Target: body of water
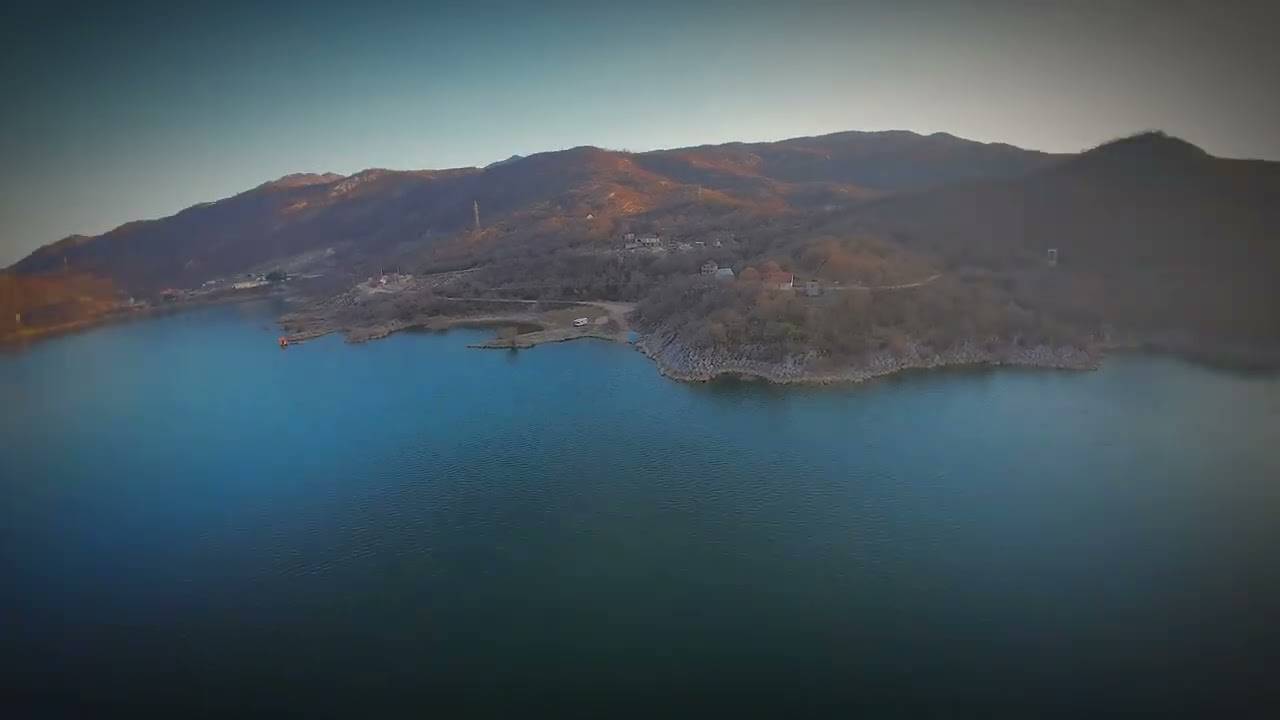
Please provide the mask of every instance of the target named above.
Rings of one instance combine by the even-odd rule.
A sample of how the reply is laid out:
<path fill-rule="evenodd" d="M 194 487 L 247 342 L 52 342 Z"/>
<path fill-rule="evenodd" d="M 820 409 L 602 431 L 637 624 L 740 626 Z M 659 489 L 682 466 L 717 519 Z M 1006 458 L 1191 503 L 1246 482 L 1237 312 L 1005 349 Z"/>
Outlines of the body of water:
<path fill-rule="evenodd" d="M 1280 579 L 1280 380 L 1213 370 L 1165 357 L 1120 356 L 1091 373 L 1020 370 L 927 373 L 847 388 L 781 388 L 755 384 L 683 385 L 664 379 L 643 356 L 624 346 L 586 340 L 515 352 L 466 349 L 485 332 L 407 333 L 355 347 L 332 337 L 281 351 L 270 305 L 249 303 L 106 327 L 0 355 L 0 453 L 3 646 L 13 707 L 84 712 L 110 707 L 184 707 L 223 717 L 259 710 L 308 716 L 450 716 L 459 708 L 499 711 L 685 709 L 809 713 L 836 708 L 882 715 L 984 716 L 997 711 L 1260 710 L 1275 697 Z"/>

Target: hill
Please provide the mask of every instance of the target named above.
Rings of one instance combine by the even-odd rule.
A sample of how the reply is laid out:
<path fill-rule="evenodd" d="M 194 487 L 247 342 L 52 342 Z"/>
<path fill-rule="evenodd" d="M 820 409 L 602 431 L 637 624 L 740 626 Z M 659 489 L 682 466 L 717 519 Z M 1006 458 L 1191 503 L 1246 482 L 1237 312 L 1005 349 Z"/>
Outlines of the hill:
<path fill-rule="evenodd" d="M 37 250 L 11 268 L 24 276 L 68 269 L 107 278 L 134 293 L 152 293 L 164 287 L 194 287 L 206 280 L 321 248 L 335 247 L 341 266 L 376 262 L 388 256 L 450 239 L 473 224 L 473 203 L 479 203 L 483 226 L 526 229 L 549 219 L 562 221 L 593 216 L 597 233 L 611 233 L 613 221 L 645 215 L 656 221 L 665 209 L 675 212 L 693 200 L 707 205 L 707 215 L 738 209 L 775 215 L 820 204 L 844 206 L 886 192 L 964 177 L 998 177 L 1019 173 L 1051 160 L 1045 154 L 939 136 L 921 136 L 910 133 L 843 133 L 771 143 L 734 144 L 635 154 L 584 147 L 512 158 L 486 167 L 435 171 L 368 170 L 349 176 L 300 174 L 287 176 L 223 200 L 194 206 L 165 219 L 129 223 L 97 237 L 74 236 Z"/>
<path fill-rule="evenodd" d="M 889 195 L 779 231 L 753 258 L 752 278 L 780 268 L 814 281 L 816 297 L 770 289 L 767 283 L 703 284 L 678 280 L 645 296 L 639 314 L 657 339 L 649 348 L 675 376 L 704 377 L 731 370 L 785 380 L 794 377 L 849 377 L 844 368 L 894 368 L 970 362 L 1013 362 L 1075 367 L 1090 365 L 1100 350 L 1117 345 L 1151 345 L 1234 362 L 1273 364 L 1280 344 L 1280 247 L 1274 240 L 1280 212 L 1272 200 L 1280 189 L 1280 163 L 1215 158 L 1186 142 L 1157 133 L 1143 133 L 1064 158 L 1018 176 L 956 183 Z"/>
<path fill-rule="evenodd" d="M 28 276 L 7 272 L 0 272 L 0 339 L 22 339 L 60 331 L 74 329 L 116 310 L 119 305 L 117 291 L 109 281 L 81 273 L 61 272 L 42 275 Z"/>
<path fill-rule="evenodd" d="M 878 229 L 915 250 L 939 255 L 949 268 L 978 267 L 1011 273 L 1039 286 L 1043 300 L 1119 325 L 1157 331 L 1188 331 L 1199 335 L 1263 340 L 1280 338 L 1280 288 L 1275 281 L 1280 265 L 1276 228 L 1280 228 L 1280 208 L 1273 200 L 1280 192 L 1280 163 L 1215 158 L 1189 143 L 1157 133 L 1146 133 L 1099 146 L 1061 164 L 1015 179 L 958 185 L 892 198 L 856 211 L 843 219 L 844 225 Z M 1056 249 L 1060 261 L 1051 274 L 1044 271 L 1048 249 Z"/>
<path fill-rule="evenodd" d="M 1105 346 L 1151 343 L 1197 351 L 1272 352 L 1280 341 L 1279 249 L 1273 239 L 1280 212 L 1271 200 L 1280 189 L 1280 163 L 1222 159 L 1162 133 L 1142 133 L 1073 156 L 1052 155 L 936 134 L 858 133 L 632 153 L 588 147 L 513 157 L 486 167 L 431 171 L 366 170 L 351 176 L 296 174 L 162 219 L 127 224 L 98 237 L 72 237 L 40 249 L 9 270 L 11 288 L 40 287 L 63 308 L 49 317 L 102 312 L 104 293 L 154 298 L 165 288 L 187 288 L 275 268 L 326 278 L 312 289 L 320 332 L 326 308 L 342 307 L 343 324 L 412 326 L 423 313 L 448 313 L 448 297 L 637 301 L 636 323 L 649 335 L 652 354 L 674 374 L 699 378 L 733 367 L 771 376 L 782 366 L 798 378 L 844 368 L 916 366 L 955 362 L 1030 362 L 1073 367 L 1089 364 Z M 413 273 L 370 294 L 364 281 L 387 267 Z M 729 268 L 736 281 L 712 281 L 704 268 Z M 50 292 L 63 280 L 95 292 Z M 42 316 L 24 295 L 28 317 Z"/>

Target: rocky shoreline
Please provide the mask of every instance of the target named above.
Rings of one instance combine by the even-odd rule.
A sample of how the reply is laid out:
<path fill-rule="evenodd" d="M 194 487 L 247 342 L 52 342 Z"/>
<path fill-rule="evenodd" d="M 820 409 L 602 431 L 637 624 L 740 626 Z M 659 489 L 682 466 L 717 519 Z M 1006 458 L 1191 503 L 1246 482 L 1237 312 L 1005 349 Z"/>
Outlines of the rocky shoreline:
<path fill-rule="evenodd" d="M 907 371 L 980 366 L 1006 366 L 1083 371 L 1097 369 L 1105 354 L 1112 351 L 1147 351 L 1173 355 L 1209 365 L 1240 370 L 1280 371 L 1280 347 L 1239 345 L 1207 346 L 1183 335 L 1106 335 L 1087 347 L 964 342 L 940 352 L 913 342 L 897 354 L 884 350 L 868 353 L 856 364 L 832 366 L 813 352 L 792 354 L 777 360 L 764 360 L 769 348 L 751 346 L 702 348 L 685 345 L 674 330 L 658 329 L 640 334 L 633 346 L 656 364 L 661 375 L 680 382 L 708 382 L 723 378 L 753 379 L 778 384 L 842 384 L 859 383 Z M 493 328 L 516 326 L 531 328 L 512 337 L 497 337 L 469 346 L 482 349 L 522 349 L 587 337 L 616 342 L 629 342 L 625 322 L 626 308 L 612 307 L 609 314 L 622 321 L 624 327 L 553 327 L 539 313 L 517 311 L 411 317 L 360 322 L 342 322 L 325 312 L 289 312 L 277 320 L 289 343 L 298 343 L 335 333 L 343 334 L 347 343 L 362 343 L 407 330 L 444 331 L 456 327 Z M 0 346 L 15 345 L 102 325 L 185 310 L 196 306 L 261 299 L 260 295 L 159 307 L 128 313 L 116 313 L 18 338 L 6 338 Z M 621 303 L 575 303 L 579 305 L 622 305 Z"/>
<path fill-rule="evenodd" d="M 808 353 L 788 356 L 778 361 L 763 361 L 750 357 L 750 347 L 734 352 L 721 348 L 709 350 L 691 348 L 682 344 L 673 334 L 651 334 L 637 342 L 637 348 L 656 363 L 664 376 L 684 382 L 705 382 L 726 377 L 757 379 L 779 384 L 818 384 L 859 383 L 909 370 L 970 366 L 1016 366 L 1074 370 L 1092 370 L 1097 368 L 1102 356 L 1101 350 L 1065 346 L 1056 348 L 1045 345 L 1027 347 L 1008 345 L 990 349 L 971 342 L 961 343 L 942 352 L 934 352 L 914 343 L 898 356 L 884 350 L 867 354 L 861 364 L 832 369 L 819 366 L 816 354 Z"/>
<path fill-rule="evenodd" d="M 778 384 L 855 384 L 907 371 L 982 366 L 1001 366 L 1083 371 L 1096 370 L 1107 352 L 1151 350 L 1216 365 L 1280 370 L 1280 353 L 1236 348 L 1225 354 L 1206 350 L 1183 338 L 1176 342 L 1168 338 L 1107 337 L 1086 347 L 962 342 L 940 353 L 919 343 L 910 343 L 898 354 L 884 350 L 867 353 L 858 364 L 831 367 L 814 352 L 789 355 L 779 360 L 758 359 L 767 352 L 767 347 L 698 348 L 685 345 L 675 332 L 659 330 L 641 334 L 633 346 L 655 363 L 661 375 L 680 382 L 708 382 L 724 378 L 752 379 Z M 293 326 L 290 341 L 301 341 L 334 332 L 344 333 L 347 342 L 358 343 L 378 339 L 400 331 L 418 329 L 441 331 L 456 327 L 500 327 L 514 325 L 534 326 L 542 329 L 469 345 L 478 349 L 526 349 L 542 344 L 589 338 L 627 343 L 627 331 L 606 331 L 598 327 L 558 328 L 548 327 L 537 315 L 522 313 L 435 317 L 345 326 L 341 324 L 315 323 L 305 328 Z"/>

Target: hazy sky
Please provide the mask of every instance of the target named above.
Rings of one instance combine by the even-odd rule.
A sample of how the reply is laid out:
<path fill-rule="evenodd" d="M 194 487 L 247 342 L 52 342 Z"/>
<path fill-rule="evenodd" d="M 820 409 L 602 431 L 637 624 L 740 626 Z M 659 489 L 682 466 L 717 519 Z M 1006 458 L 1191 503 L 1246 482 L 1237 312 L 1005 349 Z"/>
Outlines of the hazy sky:
<path fill-rule="evenodd" d="M 70 233 L 99 233 L 128 220 L 164 216 L 197 202 L 223 197 L 297 170 L 351 173 L 367 167 L 434 168 L 483 164 L 512 155 L 587 144 L 636 150 L 724 141 L 773 139 L 850 129 L 935 131 L 1053 151 L 1073 151 L 1143 129 L 1162 128 L 1221 156 L 1280 158 L 1280 48 L 1274 38 L 1277 3 L 1145 1 L 1117 2 L 787 2 L 451 3 L 318 1 L 244 4 L 34 3 L 29 8 L 0 10 L 0 148 L 6 170 L 0 193 L 0 266 Z"/>

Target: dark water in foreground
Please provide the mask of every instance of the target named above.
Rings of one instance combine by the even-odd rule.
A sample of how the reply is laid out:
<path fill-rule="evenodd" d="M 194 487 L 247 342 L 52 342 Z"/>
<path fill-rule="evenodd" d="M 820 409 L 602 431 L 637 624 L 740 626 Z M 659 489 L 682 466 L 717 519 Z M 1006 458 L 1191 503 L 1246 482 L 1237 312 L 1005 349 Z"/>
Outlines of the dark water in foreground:
<path fill-rule="evenodd" d="M 283 715 L 448 716 L 464 701 L 473 709 L 641 709 L 652 706 L 802 713 L 834 705 L 884 715 L 1070 709 L 1263 709 L 1273 697 L 1280 640 L 1280 380 L 1215 371 L 1160 357 L 1116 357 L 1095 373 L 1017 371 L 932 373 L 848 389 L 780 389 L 757 385 L 686 386 L 662 379 L 648 361 L 625 347 L 594 342 L 556 344 L 517 354 L 464 348 L 484 333 L 406 334 L 356 347 L 331 338 L 281 352 L 265 306 L 245 304 L 100 329 L 0 356 L 0 441 L 2 602 L 8 707 L 56 709 L 182 703 L 220 717 L 267 709 Z"/>

